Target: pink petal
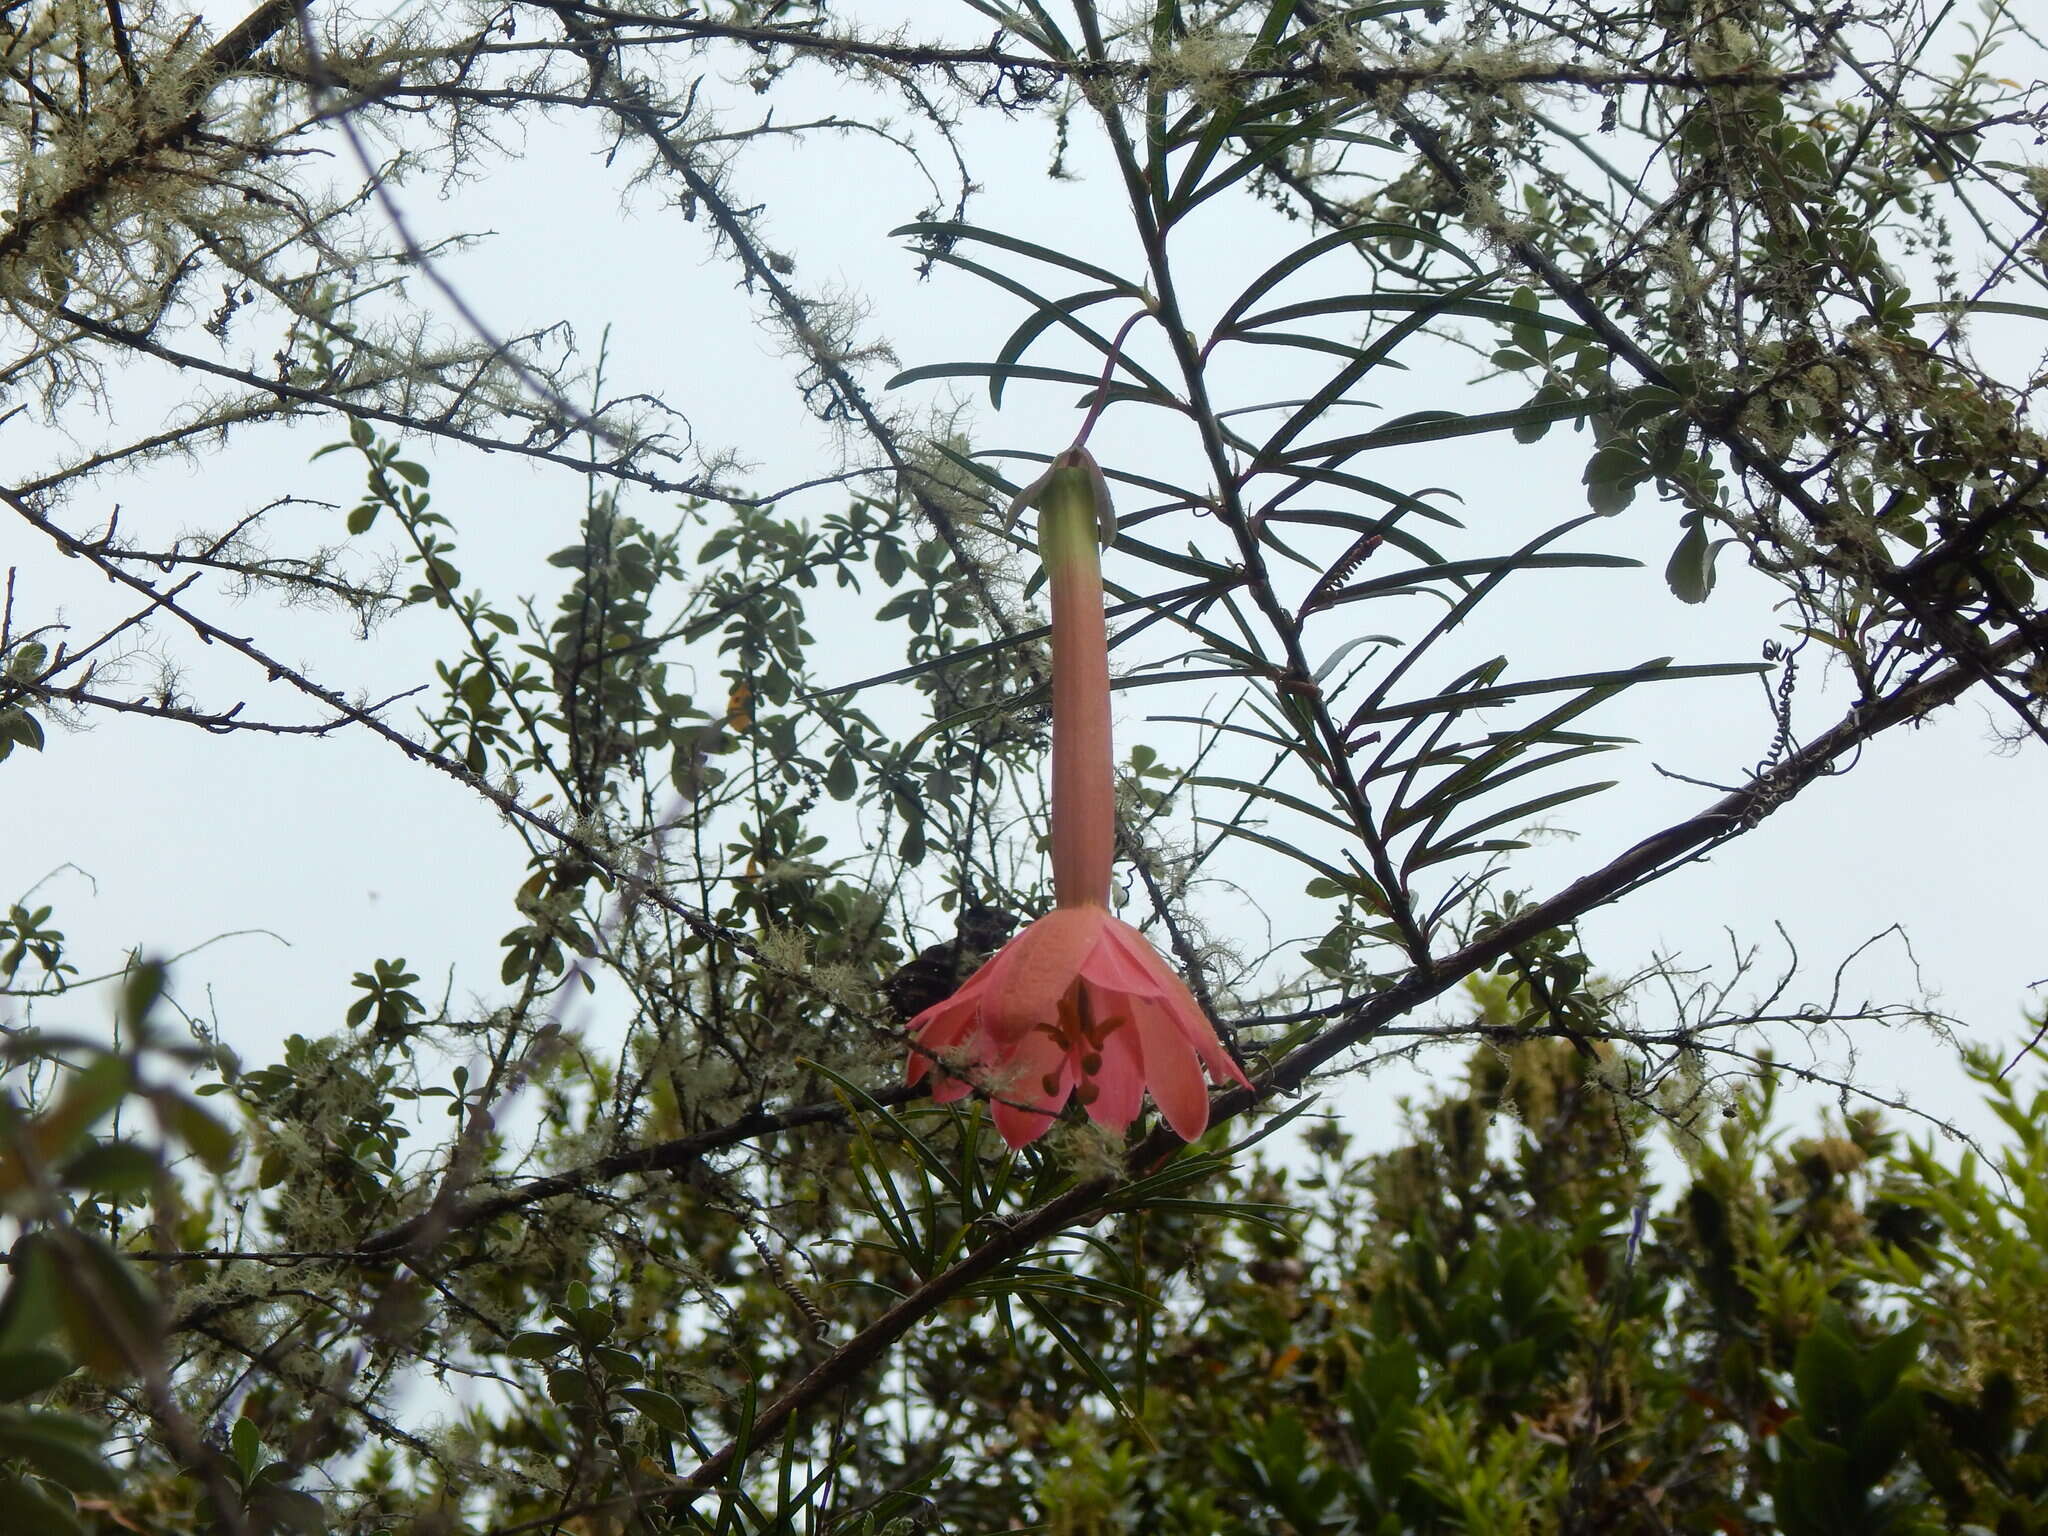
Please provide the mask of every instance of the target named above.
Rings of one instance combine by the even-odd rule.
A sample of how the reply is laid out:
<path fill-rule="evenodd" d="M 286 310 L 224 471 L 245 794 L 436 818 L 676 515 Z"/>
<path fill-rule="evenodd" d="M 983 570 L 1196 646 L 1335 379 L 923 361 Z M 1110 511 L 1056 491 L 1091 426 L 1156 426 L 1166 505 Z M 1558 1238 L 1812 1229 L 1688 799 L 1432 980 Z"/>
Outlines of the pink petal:
<path fill-rule="evenodd" d="M 983 1084 L 991 1096 L 992 1119 L 1010 1147 L 1019 1148 L 1043 1135 L 1071 1094 L 1074 1081 L 1073 1064 L 1057 1042 L 1047 1033 L 1037 1032 L 1027 1037 Z"/>
<path fill-rule="evenodd" d="M 1207 1068 L 1211 1080 L 1219 1085 L 1233 1083 L 1248 1088 L 1252 1087 L 1250 1080 L 1222 1044 L 1213 1027 L 1189 997 L 1187 1012 L 1174 1011 L 1183 1036 L 1196 1051 Z"/>
<path fill-rule="evenodd" d="M 1170 1012 L 1161 1005 L 1140 1000 L 1134 1007 L 1134 1022 L 1138 1033 L 1146 1080 L 1152 1097 L 1166 1121 L 1184 1141 L 1196 1141 L 1206 1128 L 1208 1117 L 1207 1090 L 1197 1053 Z"/>
<path fill-rule="evenodd" d="M 1221 1044 L 1210 1021 L 1180 977 L 1137 930 L 1116 921 L 1108 931 L 1108 940 L 1128 959 L 1144 970 L 1150 980 L 1152 994 L 1169 1014 L 1188 1045 L 1197 1052 L 1216 1083 L 1233 1082 L 1250 1088 L 1249 1080 Z"/>
<path fill-rule="evenodd" d="M 974 1030 L 979 1010 L 973 1000 L 964 998 L 964 990 L 943 1001 L 922 1011 L 911 1020 L 909 1028 L 916 1045 L 910 1052 L 906 1068 L 906 1084 L 915 1086 L 935 1065 L 932 1057 L 953 1051 Z"/>
<path fill-rule="evenodd" d="M 991 1110 L 994 1123 L 1008 1145 L 1015 1149 L 1020 1149 L 1040 1137 L 1055 1121 L 1056 1111 L 1018 1108 L 1000 1099 L 992 1101 Z"/>
<path fill-rule="evenodd" d="M 1250 1090 L 1253 1086 L 1252 1082 L 1211 1031 L 1204 1041 L 1197 1041 L 1197 1048 L 1209 1072 L 1210 1079 L 1219 1086 L 1233 1083 Z"/>
<path fill-rule="evenodd" d="M 933 1078 L 931 1098 L 942 1105 L 969 1095 L 981 1077 L 988 1054 L 988 1043 L 985 1036 L 976 1035 L 968 1040 L 964 1047 L 955 1042 L 919 1040 L 925 1050 L 913 1051 L 915 1065 L 906 1080 L 911 1086 L 928 1074 Z"/>
<path fill-rule="evenodd" d="M 992 986 L 982 1006 L 986 1028 L 997 1040 L 1018 1041 L 1040 1026 L 1057 1024 L 1059 1002 L 1066 996 L 1099 938 L 1103 922 L 1111 921 L 1103 908 L 1089 906 L 1056 909 L 1036 920 L 1000 951 L 996 959 L 1008 961 L 998 986 Z"/>
<path fill-rule="evenodd" d="M 909 1028 L 914 1038 L 930 1052 L 943 1050 L 957 1044 L 972 1032 L 977 1022 L 979 1007 L 972 999 L 964 1000 L 956 994 L 944 1002 L 922 1012 L 911 1021 Z"/>
<path fill-rule="evenodd" d="M 942 1067 L 938 1069 L 930 1096 L 933 1103 L 946 1104 L 968 1096 L 974 1089 L 975 1069 L 963 1066 L 950 1068 Z"/>
<path fill-rule="evenodd" d="M 1143 1058 L 1136 1027 L 1125 1017 L 1117 1017 L 1106 1034 L 1101 1047 L 1101 1066 L 1084 1080 L 1096 1090 L 1093 1100 L 1087 1104 L 1087 1113 L 1098 1124 L 1121 1134 L 1140 1111 L 1144 1088 Z"/>
<path fill-rule="evenodd" d="M 1178 985 L 1178 981 L 1143 935 L 1119 920 L 1111 919 L 1103 925 L 1102 939 L 1084 967 L 1084 974 L 1091 982 L 1123 992 L 1152 997 L 1160 996 L 1170 987 Z"/>

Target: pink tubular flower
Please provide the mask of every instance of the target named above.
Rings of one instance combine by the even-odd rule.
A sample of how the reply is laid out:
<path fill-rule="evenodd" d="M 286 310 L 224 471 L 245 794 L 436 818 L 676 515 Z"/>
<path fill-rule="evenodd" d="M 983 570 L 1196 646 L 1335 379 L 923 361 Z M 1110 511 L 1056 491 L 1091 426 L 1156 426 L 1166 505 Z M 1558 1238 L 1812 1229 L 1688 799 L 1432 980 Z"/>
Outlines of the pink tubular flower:
<path fill-rule="evenodd" d="M 1037 504 L 1052 609 L 1053 741 L 1051 831 L 1056 907 L 1006 944 L 950 997 L 909 1021 L 916 1042 L 906 1070 L 910 1085 L 936 1070 L 933 1100 L 948 1103 L 978 1088 L 992 1099 L 995 1125 L 1011 1147 L 1021 1147 L 1043 1134 L 1072 1095 L 1098 1124 L 1121 1133 L 1136 1116 L 1147 1088 L 1174 1133 L 1191 1142 L 1207 1128 L 1208 1104 L 1205 1078 L 1250 1086 L 1189 991 L 1142 935 L 1107 910 L 1115 834 L 1110 694 L 1098 542 L 1114 532 L 1105 482 L 1091 455 L 1077 445 L 1059 456 L 1016 505 Z"/>
<path fill-rule="evenodd" d="M 1248 1084 L 1187 989 L 1142 935 L 1098 905 L 1057 907 L 1006 944 L 951 997 L 912 1020 L 918 1047 L 909 1058 L 908 1081 L 914 1084 L 935 1068 L 934 1101 L 950 1102 L 979 1087 L 991 1097 L 996 1127 L 1012 1147 L 1021 1147 L 1041 1135 L 1073 1094 L 1097 1123 L 1121 1133 L 1136 1116 L 1147 1087 L 1174 1133 L 1191 1142 L 1207 1128 L 1208 1103 L 1203 1068 L 1216 1080 Z"/>

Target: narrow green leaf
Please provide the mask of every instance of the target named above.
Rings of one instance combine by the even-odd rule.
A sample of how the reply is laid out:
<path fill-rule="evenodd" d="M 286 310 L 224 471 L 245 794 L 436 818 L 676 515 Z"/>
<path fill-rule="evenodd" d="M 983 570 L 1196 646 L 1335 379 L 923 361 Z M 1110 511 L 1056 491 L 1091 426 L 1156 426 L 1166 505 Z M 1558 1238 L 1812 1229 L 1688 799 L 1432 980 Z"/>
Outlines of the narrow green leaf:
<path fill-rule="evenodd" d="M 1091 1382 L 1122 1418 L 1132 1421 L 1132 1415 L 1113 1379 L 1104 1367 L 1054 1312 L 1032 1295 L 1024 1293 L 1019 1298 L 1026 1309 L 1058 1347 Z"/>
<path fill-rule="evenodd" d="M 1104 358 L 1115 357 L 1120 370 L 1128 373 L 1145 388 L 1169 397 L 1172 391 L 1155 375 L 1115 348 L 1109 339 L 1075 318 L 1074 310 L 1099 302 L 1128 296 L 1115 289 L 1101 289 L 1066 300 L 1053 300 L 1001 271 L 951 252 L 943 257 L 946 263 L 1015 295 L 1033 307 L 1034 313 L 1011 339 L 1014 343 L 1022 336 L 1026 346 L 1034 334 L 1029 328 L 1057 323 L 1066 327 Z M 1013 353 L 1007 344 L 996 360 L 1003 364 L 1013 364 L 1024 348 L 1021 344 Z M 991 381 L 992 401 L 1000 408 L 1003 379 Z"/>
<path fill-rule="evenodd" d="M 1905 306 L 1906 313 L 1913 314 L 1951 315 L 1959 311 L 1966 314 L 1995 314 L 2048 321 L 2048 308 L 2000 300 L 1972 300 L 1951 303 L 1929 302 Z"/>
<path fill-rule="evenodd" d="M 1760 674 L 1770 669 L 1766 663 L 1739 663 L 1669 666 L 1668 658 L 1636 668 L 1494 686 L 1461 693 L 1447 693 L 1416 701 L 1374 709 L 1354 718 L 1353 727 L 1381 721 L 1429 716 L 1448 710 L 1460 711 L 1488 707 L 1539 694 L 1596 686 L 1610 682 L 1632 683 Z"/>
<path fill-rule="evenodd" d="M 1336 528 L 1360 534 L 1384 534 L 1391 518 L 1322 508 L 1296 508 L 1269 502 L 1261 515 L 1270 521 Z M 1453 527 L 1461 528 L 1465 525 L 1457 518 L 1415 498 L 1346 472 L 1332 472 L 1329 482 L 1370 495 L 1386 492 L 1386 498 L 1400 510 L 1420 513 Z M 1432 556 L 1427 563 L 1440 564 L 1444 557 Z M 1310 476 L 1296 476 L 1305 480 Z"/>
<path fill-rule="evenodd" d="M 1017 363 L 1032 344 L 1051 327 L 1063 324 L 1107 351 L 1108 347 L 1088 328 L 1073 321 L 1072 316 L 1080 310 L 1123 295 L 1112 289 L 1094 289 L 1044 305 L 1022 322 L 1005 342 L 995 358 L 999 366 L 1008 367 Z M 1007 377 L 999 375 L 991 378 L 989 388 L 991 404 L 1000 410 Z"/>
<path fill-rule="evenodd" d="M 1416 855 L 1404 862 L 1404 868 L 1420 867 L 1423 863 L 1438 862 L 1436 855 L 1445 847 L 1459 843 L 1495 827 L 1598 793 L 1614 786 L 1619 781 L 1601 781 L 1554 792 L 1527 800 L 1469 823 L 1439 839 L 1418 847 Z"/>
<path fill-rule="evenodd" d="M 1236 321 L 1233 334 L 1302 319 L 1363 312 L 1417 313 L 1431 320 L 1450 315 L 1491 320 L 1504 324 L 1526 325 L 1580 342 L 1593 342 L 1594 334 L 1582 323 L 1496 301 L 1454 292 L 1442 294 L 1400 294 L 1388 293 L 1329 296 L 1278 307 Z"/>
<path fill-rule="evenodd" d="M 1119 553 L 1132 555 L 1177 574 L 1200 577 L 1206 585 L 1220 589 L 1242 584 L 1243 578 L 1240 572 L 1192 554 L 1175 552 L 1134 537 L 1127 528 L 1120 528 L 1113 548 Z"/>
<path fill-rule="evenodd" d="M 1434 625 L 1385 673 L 1369 694 L 1367 704 L 1376 705 L 1388 698 L 1399 682 L 1447 635 L 1467 619 L 1479 603 L 1485 600 L 1508 576 L 1528 567 L 1525 562 L 1551 543 L 1570 534 L 1595 517 L 1587 513 L 1549 528 L 1525 543 L 1495 571 L 1474 582 Z"/>
<path fill-rule="evenodd" d="M 1544 569 L 1623 569 L 1640 567 L 1641 562 L 1628 557 L 1590 552 L 1520 552 L 1510 555 L 1445 562 L 1375 578 L 1354 581 L 1318 602 L 1316 611 L 1374 597 L 1411 593 L 1436 581 L 1475 575 L 1486 575 Z"/>
<path fill-rule="evenodd" d="M 1360 241 L 1370 239 L 1409 238 L 1450 256 L 1478 272 L 1467 251 L 1414 226 L 1384 221 L 1373 221 L 1336 229 L 1301 246 L 1265 270 L 1239 294 L 1219 320 L 1215 334 L 1221 336 L 1240 328 L 1245 311 L 1289 276 L 1324 255 L 1340 248 L 1355 247 Z"/>
<path fill-rule="evenodd" d="M 1179 187 L 1168 200 L 1164 223 L 1179 221 L 1204 202 L 1274 162 L 1293 147 L 1304 142 L 1321 140 L 1327 119 L 1319 114 L 1310 114 L 1291 124 L 1247 126 L 1236 134 L 1243 147 L 1224 170 L 1198 184 L 1191 186 L 1192 174 L 1184 176 Z"/>
<path fill-rule="evenodd" d="M 808 1060 L 804 1063 L 834 1085 L 864 1117 L 880 1123 L 924 1165 L 954 1199 L 960 1199 L 963 1191 L 956 1173 L 948 1161 L 922 1136 L 890 1108 L 883 1105 L 851 1080 L 824 1064 Z"/>
<path fill-rule="evenodd" d="M 1394 517 L 1377 519 L 1357 518 L 1352 525 L 1367 529 L 1378 534 L 1386 544 L 1407 553 L 1428 567 L 1440 567 L 1449 563 L 1444 555 L 1433 545 L 1401 528 Z M 1338 514 L 1294 514 L 1293 521 L 1322 521 L 1327 517 L 1334 519 Z M 1462 527 L 1456 520 L 1446 517 L 1444 521 Z"/>
<path fill-rule="evenodd" d="M 1241 133 L 1253 118 L 1270 115 L 1274 108 L 1271 98 L 1253 103 L 1235 95 L 1206 109 L 1201 133 L 1183 163 L 1180 176 L 1166 202 L 1165 224 L 1175 222 L 1207 194 L 1192 195 L 1191 190 L 1199 184 L 1222 146 L 1235 133 Z M 1259 32 L 1244 55 L 1248 64 L 1265 61 L 1293 13 L 1295 0 L 1279 0 L 1268 8 Z M 1184 130 L 1171 135 L 1168 149 L 1186 143 L 1187 135 Z M 1313 116 L 1308 119 L 1320 127 L 1322 118 Z"/>
<path fill-rule="evenodd" d="M 1344 871 L 1317 858 L 1303 849 L 1279 839 L 1234 823 L 1229 823 L 1202 816 L 1196 816 L 1197 823 L 1214 827 L 1223 835 L 1243 839 L 1298 861 L 1328 878 L 1342 882 L 1350 878 Z"/>
<path fill-rule="evenodd" d="M 1357 358 L 1336 373 L 1312 399 L 1297 410 L 1261 448 L 1255 458 L 1259 464 L 1275 463 L 1297 437 L 1322 421 L 1329 407 L 1345 397 L 1358 382 L 1380 365 L 1403 366 L 1392 362 L 1394 352 L 1411 338 L 1422 333 L 1429 320 L 1427 312 L 1408 313 L 1378 336 Z M 1444 297 L 1460 299 L 1482 292 L 1492 280 L 1482 274 Z"/>
<path fill-rule="evenodd" d="M 1375 645 L 1375 656 L 1378 647 L 1391 646 L 1398 647 L 1404 643 L 1398 637 L 1382 634 L 1366 634 L 1353 637 L 1339 646 L 1317 666 L 1311 680 L 1320 685 L 1336 672 L 1350 654 L 1363 645 Z"/>
<path fill-rule="evenodd" d="M 1545 734 L 1533 731 L 1525 737 L 1521 732 L 1508 739 L 1515 745 L 1502 757 L 1491 753 L 1463 767 L 1430 789 L 1424 797 L 1388 816 L 1383 829 L 1389 837 L 1420 823 L 1445 820 L 1456 807 L 1471 803 L 1519 779 L 1589 755 L 1616 750 L 1622 743 L 1615 740 L 1560 747 L 1557 751 L 1513 761 L 1526 747 L 1546 742 Z M 1499 770 L 1489 773 L 1474 771 L 1489 764 Z M 1498 768 L 1502 761 L 1514 762 L 1512 767 Z M 1611 696 L 1607 691 L 1597 691 L 1599 699 Z"/>
<path fill-rule="evenodd" d="M 1240 735 L 1283 749 L 1292 756 L 1301 756 L 1305 749 L 1301 741 L 1227 721 L 1215 720 L 1201 716 L 1162 715 L 1146 715 L 1147 721 L 1162 723 L 1183 723 L 1209 730 Z"/>
<path fill-rule="evenodd" d="M 1416 873 L 1426 868 L 1442 863 L 1483 854 L 1518 851 L 1529 846 L 1526 841 L 1511 839 L 1494 839 L 1474 843 L 1434 847 L 1425 855 L 1404 864 L 1404 875 Z"/>
<path fill-rule="evenodd" d="M 974 377 L 1006 380 L 1021 379 L 1072 384 L 1092 394 L 1100 385 L 1100 376 L 1034 365 L 958 362 L 923 365 L 900 372 L 887 381 L 883 388 L 893 390 L 923 380 Z M 1135 401 L 1167 408 L 1185 415 L 1187 407 L 1170 397 L 1113 380 L 1106 394 L 1110 401 Z"/>
<path fill-rule="evenodd" d="M 917 236 L 940 244 L 939 259 L 945 259 L 943 244 L 964 240 L 984 243 L 1030 257 L 1080 274 L 1141 302 L 1145 300 L 1144 290 L 1106 269 L 1059 250 L 1035 244 L 1013 236 L 960 223 L 917 221 L 892 229 L 891 236 Z"/>
<path fill-rule="evenodd" d="M 1351 823 L 1323 808 L 1291 794 L 1263 785 L 1224 776 L 1194 774 L 1185 781 L 1194 786 L 1224 789 L 1257 800 L 1271 802 L 1328 824 L 1348 836 L 1355 836 L 1357 830 Z"/>
<path fill-rule="evenodd" d="M 1534 403 L 1507 410 L 1469 414 L 1440 411 L 1418 412 L 1389 425 L 1366 432 L 1289 449 L 1279 462 L 1292 465 L 1295 461 L 1320 457 L 1343 458 L 1384 448 L 1438 442 L 1589 415 L 1612 406 L 1612 397 L 1574 397 L 1545 404 Z"/>

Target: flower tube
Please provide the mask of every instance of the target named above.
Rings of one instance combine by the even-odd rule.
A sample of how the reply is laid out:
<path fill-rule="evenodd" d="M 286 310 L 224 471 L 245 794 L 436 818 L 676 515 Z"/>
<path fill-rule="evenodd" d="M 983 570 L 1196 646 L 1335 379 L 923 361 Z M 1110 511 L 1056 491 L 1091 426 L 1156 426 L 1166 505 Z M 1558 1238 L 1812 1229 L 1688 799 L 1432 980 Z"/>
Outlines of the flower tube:
<path fill-rule="evenodd" d="M 1039 546 L 1048 576 L 1052 637 L 1052 760 L 1051 835 L 1055 907 L 1007 943 L 949 998 L 914 1017 L 907 1081 L 913 1085 L 936 1071 L 932 1097 L 945 1104 L 978 1089 L 991 1099 L 996 1127 L 1013 1148 L 1044 1134 L 1071 1096 L 1104 1127 L 1120 1133 L 1133 1121 L 1147 1091 L 1174 1132 L 1191 1142 L 1208 1126 L 1207 1080 L 1251 1086 L 1187 988 L 1142 934 L 1110 913 L 1108 905 L 1115 846 L 1115 807 L 1111 702 L 1099 549 L 1115 532 L 1106 482 L 1092 455 L 1078 445 L 1063 452 L 1015 504 L 1039 509 Z"/>

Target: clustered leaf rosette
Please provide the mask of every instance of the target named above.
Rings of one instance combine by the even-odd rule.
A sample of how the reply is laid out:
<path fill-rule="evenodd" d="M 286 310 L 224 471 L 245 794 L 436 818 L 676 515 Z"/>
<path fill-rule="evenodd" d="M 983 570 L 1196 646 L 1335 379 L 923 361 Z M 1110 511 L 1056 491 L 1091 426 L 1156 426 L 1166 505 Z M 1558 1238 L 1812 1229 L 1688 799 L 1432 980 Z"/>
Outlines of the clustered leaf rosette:
<path fill-rule="evenodd" d="M 1115 842 L 1114 775 L 1106 628 L 1100 572 L 1100 544 L 1113 537 L 1115 525 L 1105 479 L 1089 451 L 1078 444 L 1059 455 L 1011 509 L 1036 506 L 1052 617 L 1052 748 L 1051 839 L 1056 907 L 1006 944 L 948 999 L 921 1012 L 909 1022 L 915 1040 L 906 1074 L 911 1086 L 936 1073 L 931 1097 L 942 1104 L 978 1091 L 989 1097 L 997 1129 L 1014 1149 L 1041 1136 L 1074 1097 L 1096 1123 L 1121 1134 L 1137 1115 L 1147 1090 L 1176 1134 L 1191 1142 L 1207 1128 L 1206 1080 L 1251 1086 L 1187 988 L 1144 937 L 1108 911 Z"/>
<path fill-rule="evenodd" d="M 1147 1089 L 1175 1134 L 1192 1142 L 1207 1128 L 1208 1104 L 1206 1079 L 1250 1086 L 1185 985 L 1139 932 L 1097 905 L 1056 907 L 1006 944 L 951 997 L 910 1021 L 916 1042 L 907 1071 L 911 1085 L 934 1073 L 933 1101 L 948 1103 L 979 1089 L 990 1098 L 995 1126 L 1013 1148 L 1040 1137 L 1073 1096 L 1095 1122 L 1120 1135 L 1136 1117 Z"/>

